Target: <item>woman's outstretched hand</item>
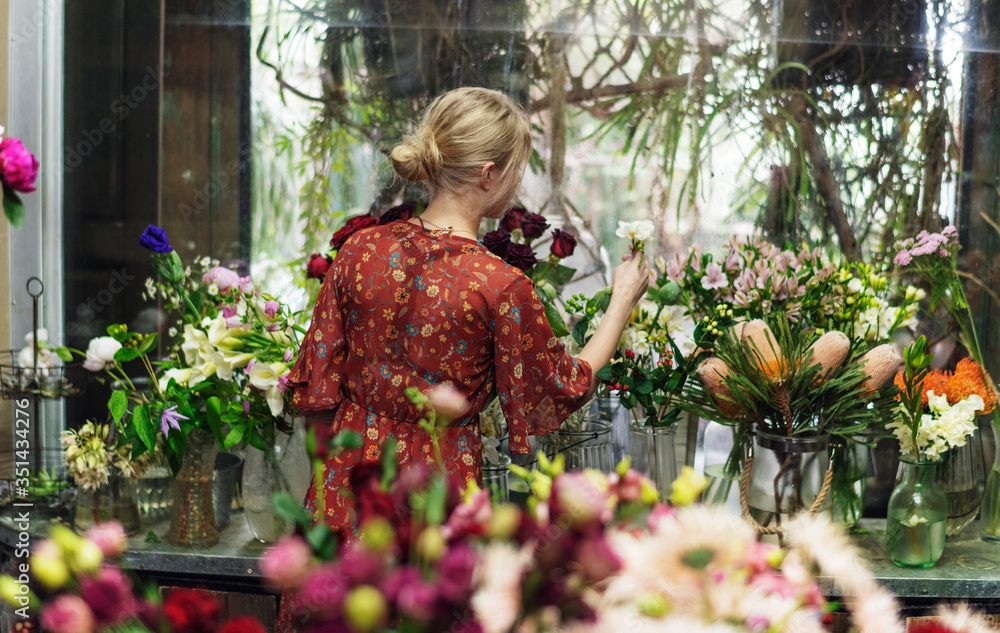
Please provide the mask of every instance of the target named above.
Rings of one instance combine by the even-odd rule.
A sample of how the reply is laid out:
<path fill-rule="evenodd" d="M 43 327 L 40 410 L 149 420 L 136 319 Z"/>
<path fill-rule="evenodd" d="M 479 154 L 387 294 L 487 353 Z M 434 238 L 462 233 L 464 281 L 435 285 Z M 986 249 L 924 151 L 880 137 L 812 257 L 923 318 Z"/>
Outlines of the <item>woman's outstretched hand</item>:
<path fill-rule="evenodd" d="M 618 300 L 627 302 L 629 310 L 644 296 L 650 282 L 650 273 L 648 264 L 649 258 L 641 253 L 635 252 L 622 256 L 623 263 L 616 267 L 613 274 L 612 301 Z"/>

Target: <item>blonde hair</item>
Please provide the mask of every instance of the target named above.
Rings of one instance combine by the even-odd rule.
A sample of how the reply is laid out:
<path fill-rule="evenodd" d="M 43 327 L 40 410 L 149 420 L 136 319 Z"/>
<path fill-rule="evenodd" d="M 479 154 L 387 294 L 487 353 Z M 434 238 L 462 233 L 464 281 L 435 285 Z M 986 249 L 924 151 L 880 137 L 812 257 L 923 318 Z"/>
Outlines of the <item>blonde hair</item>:
<path fill-rule="evenodd" d="M 493 198 L 495 202 L 510 202 L 520 182 L 520 171 L 528 160 L 531 147 L 530 127 L 527 116 L 519 106 L 502 93 L 482 88 L 459 88 L 438 96 L 425 113 L 417 130 L 393 149 L 390 155 L 396 173 L 408 182 L 423 182 L 432 195 L 438 188 L 458 193 L 476 180 L 484 165 L 492 161 L 499 172 L 497 192 Z"/>

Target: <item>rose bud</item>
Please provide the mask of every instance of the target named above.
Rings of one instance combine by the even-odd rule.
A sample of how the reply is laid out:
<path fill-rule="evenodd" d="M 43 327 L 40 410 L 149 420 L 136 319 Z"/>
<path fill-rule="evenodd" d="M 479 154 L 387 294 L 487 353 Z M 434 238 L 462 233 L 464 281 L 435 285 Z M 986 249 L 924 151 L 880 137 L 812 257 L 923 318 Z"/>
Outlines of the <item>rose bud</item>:
<path fill-rule="evenodd" d="M 432 387 L 428 394 L 429 403 L 434 409 L 439 418 L 449 422 L 459 419 L 469 408 L 469 402 L 459 390 L 449 383 L 442 383 Z M 441 426 L 441 420 L 438 420 L 438 425 Z"/>
<path fill-rule="evenodd" d="M 521 228 L 521 223 L 522 219 L 527 212 L 523 207 L 515 206 L 509 209 L 502 219 L 500 224 L 503 229 L 509 232 L 513 232 L 516 229 Z"/>
<path fill-rule="evenodd" d="M 558 229 L 553 229 L 553 241 L 550 248 L 552 254 L 561 259 L 571 256 L 575 249 L 577 242 L 576 237 L 569 233 Z"/>
<path fill-rule="evenodd" d="M 265 552 L 259 563 L 261 572 L 268 584 L 279 589 L 293 589 L 299 587 L 304 581 L 313 568 L 312 550 L 302 538 L 295 536 L 290 536 L 283 538 Z"/>
<path fill-rule="evenodd" d="M 310 256 L 310 260 L 307 264 L 306 278 L 312 278 L 323 279 L 327 273 L 333 262 L 332 258 L 315 253 Z"/>
<path fill-rule="evenodd" d="M 95 630 L 96 624 L 94 616 L 87 604 L 78 596 L 67 594 L 62 594 L 46 606 L 41 615 L 41 625 L 44 630 L 53 633 L 91 633 Z"/>
<path fill-rule="evenodd" d="M 482 243 L 488 250 L 502 259 L 506 259 L 511 242 L 511 234 L 506 230 L 502 228 L 486 233 L 483 239 Z"/>
<path fill-rule="evenodd" d="M 549 227 L 549 224 L 542 215 L 526 212 L 522 218 L 520 227 L 525 238 L 530 240 L 541 237 Z"/>

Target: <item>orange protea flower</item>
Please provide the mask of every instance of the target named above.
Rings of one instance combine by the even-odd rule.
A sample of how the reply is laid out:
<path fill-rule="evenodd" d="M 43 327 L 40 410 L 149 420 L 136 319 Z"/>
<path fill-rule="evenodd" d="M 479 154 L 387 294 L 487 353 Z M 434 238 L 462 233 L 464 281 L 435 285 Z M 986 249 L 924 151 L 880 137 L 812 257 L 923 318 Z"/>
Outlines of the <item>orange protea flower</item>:
<path fill-rule="evenodd" d="M 786 374 L 788 367 L 782 358 L 765 360 L 760 363 L 759 368 L 762 375 L 773 382 L 780 382 Z"/>
<path fill-rule="evenodd" d="M 921 383 L 919 387 L 921 395 L 921 407 L 926 407 L 928 403 L 927 392 L 932 391 L 937 395 L 942 395 L 946 393 L 946 388 L 949 378 L 949 374 L 941 370 L 934 370 L 929 372 Z M 901 392 L 904 390 L 903 377 L 903 372 L 901 371 L 896 374 L 894 383 Z M 901 399 L 901 394 L 896 394 L 896 400 Z M 949 398 L 949 403 L 954 404 Z"/>
<path fill-rule="evenodd" d="M 956 370 L 944 386 L 944 391 L 950 404 L 954 404 L 974 394 L 978 395 L 983 399 L 984 405 L 983 414 L 991 413 L 996 405 L 996 394 L 992 386 L 991 381 L 987 381 L 985 372 L 972 359 L 967 357 L 959 361 Z"/>

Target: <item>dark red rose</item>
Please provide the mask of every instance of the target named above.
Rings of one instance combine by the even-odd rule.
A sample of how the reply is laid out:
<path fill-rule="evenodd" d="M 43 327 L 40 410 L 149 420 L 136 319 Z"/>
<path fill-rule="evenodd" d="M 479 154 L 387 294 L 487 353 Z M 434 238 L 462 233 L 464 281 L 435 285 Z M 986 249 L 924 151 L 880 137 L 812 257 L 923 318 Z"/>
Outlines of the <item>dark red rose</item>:
<path fill-rule="evenodd" d="M 399 220 L 408 220 L 413 217 L 417 207 L 416 201 L 406 201 L 389 209 L 380 216 L 378 220 L 378 225 L 384 225 Z"/>
<path fill-rule="evenodd" d="M 336 232 L 330 242 L 331 247 L 336 250 L 340 249 L 350 236 L 359 230 L 378 224 L 378 219 L 367 215 L 353 217 L 347 221 L 344 227 Z"/>
<path fill-rule="evenodd" d="M 521 223 L 522 219 L 527 212 L 523 207 L 515 206 L 509 209 L 501 221 L 501 227 L 509 232 L 512 232 L 516 229 L 521 228 Z"/>
<path fill-rule="evenodd" d="M 483 245 L 494 254 L 503 259 L 507 257 L 508 251 L 511 244 L 511 236 L 510 232 L 502 228 L 486 233 L 482 241 Z"/>
<path fill-rule="evenodd" d="M 261 623 L 252 617 L 248 616 L 244 616 L 228 621 L 218 633 L 268 633 Z"/>
<path fill-rule="evenodd" d="M 307 265 L 306 277 L 311 279 L 314 278 L 322 280 L 327 273 L 333 261 L 331 257 L 322 255 L 314 252 L 310 257 L 309 261 Z"/>
<path fill-rule="evenodd" d="M 186 589 L 176 589 L 171 591 L 164 603 L 163 611 L 166 618 L 170 621 L 172 633 L 212 633 L 216 630 L 220 609 L 219 601 L 209 593 L 202 591 Z"/>
<path fill-rule="evenodd" d="M 526 244 L 521 244 L 512 242 L 509 247 L 507 255 L 505 259 L 507 263 L 520 269 L 525 272 L 537 263 L 537 259 L 534 252 L 530 246 Z"/>
<path fill-rule="evenodd" d="M 525 239 L 535 239 L 541 237 L 550 226 L 543 216 L 530 212 L 526 212 L 521 220 L 521 229 Z"/>
<path fill-rule="evenodd" d="M 553 241 L 550 248 L 552 254 L 561 259 L 571 256 L 575 249 L 577 242 L 575 236 L 559 229 L 553 229 Z"/>

